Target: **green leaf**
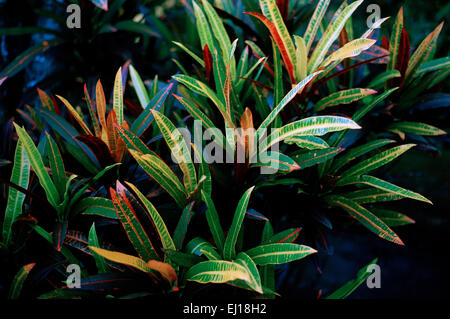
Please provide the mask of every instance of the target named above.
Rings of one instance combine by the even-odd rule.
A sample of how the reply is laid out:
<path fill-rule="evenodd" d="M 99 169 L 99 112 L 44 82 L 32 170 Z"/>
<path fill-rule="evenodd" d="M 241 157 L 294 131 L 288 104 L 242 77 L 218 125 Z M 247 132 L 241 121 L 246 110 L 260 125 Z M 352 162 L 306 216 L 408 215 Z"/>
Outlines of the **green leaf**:
<path fill-rule="evenodd" d="M 209 260 L 219 260 L 221 259 L 219 255 L 215 250 L 208 246 L 208 247 L 200 249 L 200 253 L 204 255 Z"/>
<path fill-rule="evenodd" d="M 360 126 L 352 120 L 347 118 L 334 116 L 314 116 L 290 123 L 272 133 L 268 138 L 267 144 L 259 151 L 262 152 L 274 144 L 292 136 L 321 136 L 330 132 L 339 131 L 347 129 L 360 129 Z"/>
<path fill-rule="evenodd" d="M 132 190 L 137 196 L 141 202 L 144 206 L 146 212 L 152 221 L 154 226 L 156 229 L 164 249 L 176 249 L 173 241 L 168 230 L 166 225 L 164 221 L 156 209 L 150 201 L 138 190 L 136 186 L 128 182 L 126 183 Z"/>
<path fill-rule="evenodd" d="M 52 178 L 55 186 L 59 192 L 60 198 L 64 198 L 66 187 L 66 178 L 64 165 L 62 157 L 56 143 L 46 131 L 47 142 L 46 145 L 46 152 L 48 156 L 51 170 L 52 174 Z"/>
<path fill-rule="evenodd" d="M 261 244 L 263 244 L 269 240 L 271 239 L 274 234 L 273 228 L 270 222 L 271 221 L 266 221 L 264 225 L 261 241 Z"/>
<path fill-rule="evenodd" d="M 266 17 L 273 23 L 285 47 L 290 61 L 292 65 L 296 65 L 296 57 L 295 48 L 290 35 L 285 24 L 278 8 L 277 4 L 275 0 L 259 0 L 259 5 L 260 3 L 261 10 Z"/>
<path fill-rule="evenodd" d="M 376 169 L 390 162 L 401 155 L 405 152 L 411 148 L 415 146 L 415 144 L 406 144 L 400 146 L 394 147 L 387 150 L 379 153 L 351 167 L 345 171 L 340 174 L 343 178 L 338 181 L 336 185 L 342 185 L 346 183 L 346 180 L 350 178 L 355 175 L 360 175 Z"/>
<path fill-rule="evenodd" d="M 366 50 L 376 43 L 376 40 L 360 38 L 361 39 L 356 39 L 349 42 L 328 56 L 328 58 L 322 63 L 321 67 L 325 68 L 333 62 L 337 61 L 341 61 L 347 58 L 354 57 L 360 54 L 361 52 Z"/>
<path fill-rule="evenodd" d="M 22 213 L 22 206 L 25 198 L 25 194 L 12 187 L 8 187 L 8 199 L 3 223 L 2 236 L 2 242 L 5 246 L 9 246 L 12 238 L 12 225 Z M 10 180 L 14 184 L 26 189 L 28 188 L 30 172 L 30 162 L 28 158 L 22 142 L 19 140 L 16 147 L 14 158 L 14 163 Z"/>
<path fill-rule="evenodd" d="M 260 137 L 264 129 L 268 128 L 273 121 L 276 117 L 283 109 L 305 86 L 318 74 L 322 72 L 321 70 L 310 75 L 300 82 L 292 89 L 288 92 L 285 96 L 271 112 L 261 124 L 257 131 L 257 136 Z"/>
<path fill-rule="evenodd" d="M 390 18 L 391 17 L 384 17 L 386 18 L 381 18 L 375 21 L 370 28 L 366 30 L 366 32 L 360 37 L 363 38 L 368 38 L 372 35 L 375 30 L 375 29 L 379 29 L 384 22 Z"/>
<path fill-rule="evenodd" d="M 287 263 L 293 261 L 301 259 L 309 255 L 317 252 L 317 251 L 307 246 L 300 245 L 291 243 L 275 243 L 273 244 L 267 244 L 261 245 L 251 249 L 246 252 L 249 257 L 258 265 L 279 264 Z"/>
<path fill-rule="evenodd" d="M 92 133 L 84 122 L 81 116 L 80 115 L 70 103 L 70 102 L 61 96 L 57 95 L 56 95 L 64 104 L 66 106 L 70 113 L 78 123 L 82 130 L 85 135 L 93 135 Z"/>
<path fill-rule="evenodd" d="M 56 208 L 60 202 L 60 199 L 58 191 L 56 188 L 44 166 L 41 155 L 28 134 L 25 130 L 14 123 L 15 128 L 18 135 L 22 143 L 27 154 L 29 160 L 34 171 L 38 177 L 39 181 L 41 185 L 44 189 L 48 200 L 51 205 Z"/>
<path fill-rule="evenodd" d="M 87 197 L 80 200 L 73 208 L 71 213 L 76 214 L 80 212 L 85 215 L 98 215 L 107 218 L 117 219 L 118 217 L 116 212 L 112 201 L 108 199 L 100 197 Z"/>
<path fill-rule="evenodd" d="M 94 258 L 98 273 L 106 273 L 110 270 L 104 258 L 96 253 L 95 251 L 91 250 L 93 258 Z M 91 247 L 101 248 L 100 247 L 98 239 L 95 228 L 95 223 L 93 223 L 90 229 L 88 239 L 88 245 Z"/>
<path fill-rule="evenodd" d="M 255 291 L 261 294 L 263 294 L 263 292 L 260 275 L 256 265 L 252 259 L 246 254 L 244 252 L 240 252 L 236 257 L 236 258 L 235 262 L 240 264 L 241 265 L 246 269 L 249 276 L 249 280 L 248 283 L 249 287 Z"/>
<path fill-rule="evenodd" d="M 284 243 L 293 243 L 296 239 L 298 237 L 299 233 L 301 230 L 301 228 L 291 228 L 271 236 L 270 235 L 268 239 L 263 240 L 261 244 Z"/>
<path fill-rule="evenodd" d="M 101 248 L 93 247 L 89 246 L 89 249 L 92 250 L 101 256 L 111 261 L 129 266 L 137 269 L 143 272 L 150 273 L 157 272 L 171 284 L 176 283 L 177 279 L 176 273 L 172 266 L 166 263 L 155 260 L 146 261 L 137 257 L 119 252 L 106 250 Z"/>
<path fill-rule="evenodd" d="M 344 8 L 336 20 L 329 24 L 323 35 L 312 54 L 309 60 L 308 69 L 309 74 L 315 71 L 321 64 L 324 58 L 332 44 L 333 44 L 344 27 L 345 24 L 350 17 L 357 8 L 363 1 L 359 0 L 360 1 L 356 1 Z"/>
<path fill-rule="evenodd" d="M 92 102 L 91 98 L 87 89 L 86 82 L 84 85 L 84 93 L 89 113 L 91 119 L 92 125 L 94 128 L 94 132 L 97 137 L 101 138 L 101 130 L 99 122 L 97 118 L 96 111 L 96 110 Z"/>
<path fill-rule="evenodd" d="M 199 120 L 201 121 L 203 126 L 207 129 L 215 128 L 216 127 L 214 124 L 207 115 L 202 112 L 199 108 L 192 103 L 192 102 L 185 98 L 174 94 L 174 96 L 185 108 L 193 117 L 194 119 Z"/>
<path fill-rule="evenodd" d="M 144 110 L 136 119 L 131 126 L 130 131 L 139 137 L 145 132 L 154 120 L 154 116 L 153 111 L 157 111 L 161 110 L 171 91 L 173 85 L 171 82 L 167 87 L 156 94 L 144 108 Z"/>
<path fill-rule="evenodd" d="M 356 89 L 351 89 L 335 92 L 326 97 L 323 98 L 316 103 L 313 109 L 314 112 L 318 112 L 323 110 L 326 108 L 342 104 L 349 104 L 362 99 L 367 96 L 377 93 L 375 90 L 370 89 L 354 88 Z"/>
<path fill-rule="evenodd" d="M 401 77 L 401 73 L 397 70 L 390 70 L 381 73 L 371 80 L 371 82 L 366 86 L 373 89 L 375 89 L 382 88 L 386 82 L 395 78 L 397 78 Z"/>
<path fill-rule="evenodd" d="M 267 289 L 275 290 L 275 269 L 276 265 L 267 265 L 263 266 L 260 266 L 260 273 L 262 284 L 263 286 L 269 288 Z M 261 244 L 265 243 L 273 237 L 273 228 L 270 222 L 271 221 L 266 221 L 265 225 L 264 226 L 261 240 Z"/>
<path fill-rule="evenodd" d="M 149 104 L 150 100 L 147 89 L 144 84 L 139 74 L 131 64 L 130 67 L 130 75 L 132 80 L 133 86 L 142 108 L 145 109 L 148 104 Z"/>
<path fill-rule="evenodd" d="M 274 74 L 275 72 L 274 81 L 274 86 L 273 105 L 276 105 L 280 103 L 284 94 L 283 81 L 283 74 L 282 65 L 278 48 L 275 42 L 275 41 L 272 40 L 274 67 Z M 278 123 L 276 122 L 275 126 L 279 127 Z M 296 96 L 295 95 L 294 93 L 292 97 Z M 277 120 L 279 123 L 279 117 Z"/>
<path fill-rule="evenodd" d="M 346 152 L 336 160 L 334 162 L 330 173 L 333 174 L 341 168 L 348 163 L 361 156 L 371 151 L 382 147 L 388 144 L 396 142 L 394 140 L 384 139 L 380 139 L 378 140 L 372 141 L 357 147 L 352 148 Z"/>
<path fill-rule="evenodd" d="M 213 260 L 217 260 L 221 259 L 220 255 L 216 252 L 214 246 L 209 242 L 200 237 L 196 237 L 187 243 L 185 250 L 189 253 L 194 254 L 198 256 L 205 255 L 208 259 Z"/>
<path fill-rule="evenodd" d="M 226 31 L 223 23 L 221 18 L 220 18 L 215 10 L 211 4 L 207 1 L 203 1 L 203 7 L 207 16 L 213 34 L 219 44 L 222 54 L 223 60 L 226 64 L 228 60 L 228 51 L 231 46 L 231 42 L 229 37 Z M 231 64 L 231 70 L 235 73 L 235 66 L 234 57 L 232 57 Z M 209 48 L 213 51 L 213 46 Z"/>
<path fill-rule="evenodd" d="M 122 68 L 120 67 L 116 74 L 114 85 L 113 100 L 113 108 L 116 114 L 117 118 L 117 122 L 119 126 L 122 126 L 124 120 L 123 109 L 123 95 L 122 74 Z"/>
<path fill-rule="evenodd" d="M 166 256 L 173 262 L 179 266 L 186 267 L 191 267 L 200 262 L 204 261 L 204 258 L 198 256 L 193 254 L 184 253 L 179 251 L 168 249 L 170 250 L 166 250 Z"/>
<path fill-rule="evenodd" d="M 13 279 L 8 296 L 8 299 L 18 299 L 24 284 L 29 274 L 35 265 L 37 263 L 31 263 L 26 265 L 25 265 L 18 271 Z"/>
<path fill-rule="evenodd" d="M 330 0 L 320 0 L 316 7 L 312 17 L 311 18 L 308 25 L 304 35 L 304 39 L 306 43 L 306 52 L 309 52 L 312 45 L 316 36 L 318 30 L 322 20 L 328 7 L 330 3 Z"/>
<path fill-rule="evenodd" d="M 201 190 L 202 190 L 209 196 L 211 196 L 212 190 L 212 182 L 211 173 L 208 164 L 205 159 L 203 153 L 204 152 L 200 153 L 200 150 L 197 149 L 193 143 L 191 143 L 194 152 L 194 156 L 196 160 L 199 164 L 199 180 L 201 180 L 204 176 L 205 178 L 201 184 Z"/>
<path fill-rule="evenodd" d="M 447 134 L 446 132 L 442 130 L 431 125 L 426 124 L 417 122 L 412 122 L 402 121 L 404 122 L 400 122 L 394 123 L 388 126 L 388 130 L 394 130 L 406 133 L 408 133 L 426 136 L 434 136 Z"/>
<path fill-rule="evenodd" d="M 296 162 L 301 169 L 302 169 L 319 164 L 323 163 L 334 157 L 340 153 L 343 149 L 339 147 L 330 147 L 330 148 L 315 150 L 301 153 L 297 155 L 291 156 Z"/>
<path fill-rule="evenodd" d="M 345 284 L 328 296 L 327 295 L 326 299 L 344 299 L 346 298 L 363 283 L 364 283 L 371 274 L 371 270 L 368 268 L 372 265 L 376 265 L 378 261 L 377 257 L 376 259 L 375 259 L 371 262 L 358 271 L 356 278 L 350 281 Z"/>
<path fill-rule="evenodd" d="M 55 39 L 48 41 L 44 41 L 28 49 L 18 56 L 10 63 L 0 72 L 0 79 L 7 77 L 10 78 L 25 68 L 34 58 L 40 54 L 44 53 L 46 51 L 50 48 L 58 45 L 62 43 L 62 39 Z"/>
<path fill-rule="evenodd" d="M 422 65 L 429 60 L 430 57 L 436 46 L 437 39 L 443 27 L 444 23 L 443 21 L 436 29 L 425 38 L 417 48 L 409 60 L 408 67 L 406 71 L 405 79 L 405 83 L 407 84 L 412 81 L 413 78 Z"/>
<path fill-rule="evenodd" d="M 99 170 L 100 165 L 99 165 L 98 161 L 93 153 L 86 145 L 75 138 L 75 137 L 80 135 L 78 131 L 71 126 L 65 119 L 52 112 L 44 110 L 39 110 L 40 114 L 44 117 L 45 120 L 52 128 L 55 131 L 67 141 L 66 147 L 69 152 L 87 169 L 92 173 L 96 174 Z"/>
<path fill-rule="evenodd" d="M 215 49 L 214 42 L 210 28 L 210 27 L 203 11 L 198 5 L 196 1 L 192 1 L 195 13 L 197 30 L 198 32 L 201 44 L 201 48 L 203 49 L 206 44 L 212 51 L 214 47 Z"/>
<path fill-rule="evenodd" d="M 392 184 L 388 182 L 369 175 L 365 175 L 361 176 L 354 176 L 353 178 L 349 178 L 346 185 L 351 184 L 365 184 L 382 190 L 388 192 L 400 195 L 405 197 L 432 204 L 432 202 L 423 196 L 419 194 Z"/>
<path fill-rule="evenodd" d="M 128 149 L 144 154 L 150 154 L 156 156 L 157 156 L 156 153 L 155 153 L 148 148 L 145 143 L 134 134 L 126 129 L 121 127 L 116 124 L 114 124 L 116 130 Z"/>
<path fill-rule="evenodd" d="M 236 72 L 236 75 L 239 77 L 244 77 L 245 74 L 248 70 L 249 50 L 248 46 L 247 45 L 243 51 L 242 50 L 241 56 L 239 60 Z M 235 87 L 237 92 L 241 92 L 242 88 L 244 84 L 244 80 L 240 78 L 237 78 L 236 81 Z"/>
<path fill-rule="evenodd" d="M 183 180 L 186 193 L 189 194 L 195 189 L 197 182 L 196 172 L 195 167 L 190 156 L 190 152 L 182 134 L 180 133 L 169 119 L 161 113 L 153 111 L 154 118 L 165 140 L 171 151 L 176 163 L 178 163 L 183 174 Z"/>
<path fill-rule="evenodd" d="M 253 190 L 254 186 L 246 191 L 241 198 L 237 206 L 230 229 L 226 238 L 224 245 L 223 254 L 225 259 L 230 260 L 234 259 L 236 255 L 235 251 L 235 247 L 236 243 L 245 215 L 250 197 Z"/>
<path fill-rule="evenodd" d="M 184 208 L 176 227 L 174 233 L 173 237 L 173 241 L 175 246 L 175 249 L 180 250 L 182 249 L 184 239 L 186 235 L 188 226 L 191 219 L 194 214 L 193 207 L 195 203 L 196 202 L 192 202 L 189 204 Z"/>
<path fill-rule="evenodd" d="M 301 37 L 294 35 L 294 39 L 296 48 L 296 60 L 295 73 L 296 79 L 300 81 L 306 78 L 307 72 L 307 65 L 308 61 L 307 46 L 306 48 L 305 40 Z"/>
<path fill-rule="evenodd" d="M 394 232 L 380 219 L 368 210 L 355 202 L 351 200 L 341 196 L 332 195 L 325 198 L 325 199 L 330 205 L 341 207 L 348 212 L 351 216 L 355 218 L 363 225 L 371 231 L 377 235 L 382 238 L 400 245 L 404 245 L 402 241 L 395 232 Z"/>
<path fill-rule="evenodd" d="M 397 226 L 401 226 L 410 224 L 414 224 L 415 222 L 414 220 L 403 214 L 395 211 L 384 209 L 376 208 L 372 208 L 372 212 L 379 218 L 389 226 L 392 227 Z"/>
<path fill-rule="evenodd" d="M 315 136 L 292 136 L 285 139 L 284 142 L 288 144 L 296 144 L 298 147 L 303 148 L 310 150 L 324 149 L 329 148 L 329 146 L 327 142 L 320 138 Z"/>
<path fill-rule="evenodd" d="M 235 262 L 219 260 L 211 260 L 198 263 L 189 269 L 185 276 L 186 280 L 199 282 L 200 283 L 223 283 L 239 279 L 248 282 L 250 281 L 250 278 L 246 268 Z"/>
<path fill-rule="evenodd" d="M 443 57 L 445 58 L 440 58 L 429 61 L 424 63 L 419 69 L 416 74 L 416 76 L 420 76 L 432 71 L 441 70 L 448 68 L 449 68 L 450 64 L 450 57 Z"/>
<path fill-rule="evenodd" d="M 359 204 L 371 203 L 391 201 L 398 200 L 404 198 L 404 196 L 396 194 L 392 192 L 385 191 L 378 189 L 368 188 L 370 189 L 363 189 L 355 191 L 342 194 L 342 196 L 352 200 Z"/>
<path fill-rule="evenodd" d="M 251 167 L 263 167 L 271 169 L 278 171 L 286 172 L 290 172 L 295 170 L 300 169 L 300 166 L 296 163 L 294 159 L 284 154 L 277 152 L 273 151 L 271 152 L 267 152 L 267 154 L 260 154 L 259 159 L 257 163 L 251 164 Z"/>
<path fill-rule="evenodd" d="M 79 202 L 78 201 L 84 193 L 91 185 L 99 180 L 107 173 L 114 168 L 115 168 L 121 165 L 121 163 L 117 163 L 108 166 L 103 169 L 103 170 L 99 172 L 92 178 L 82 187 L 73 195 L 68 206 L 70 209 L 75 203 Z"/>
<path fill-rule="evenodd" d="M 181 43 L 174 41 L 172 42 L 179 47 L 192 57 L 195 60 L 203 67 L 205 67 L 204 61 L 197 55 Z"/>
<path fill-rule="evenodd" d="M 120 221 L 130 241 L 137 252 L 142 259 L 147 262 L 153 259 L 159 260 L 160 259 L 155 250 L 147 234 L 138 219 L 132 207 L 129 199 L 124 195 L 115 192 L 111 187 L 110 192 L 113 203 Z"/>
<path fill-rule="evenodd" d="M 145 36 L 149 36 L 159 38 L 160 34 L 156 32 L 149 26 L 143 23 L 136 22 L 131 20 L 126 20 L 128 21 L 121 21 L 117 23 L 114 27 L 119 30 L 127 31 L 136 33 L 141 34 Z"/>
<path fill-rule="evenodd" d="M 231 127 L 235 127 L 235 126 L 231 119 L 229 114 L 228 114 L 224 105 L 217 95 L 204 83 L 196 79 L 186 75 L 179 74 L 171 77 L 183 85 L 184 85 L 191 90 L 196 93 L 202 96 L 208 97 L 216 106 L 222 115 L 227 124 Z"/>
<path fill-rule="evenodd" d="M 133 150 L 129 149 L 130 154 L 134 157 L 138 164 L 143 168 L 145 172 L 157 182 L 164 189 L 168 192 L 180 207 L 185 207 L 186 194 L 185 189 L 178 178 L 172 170 L 158 157 L 154 155 L 148 154 L 143 154 Z"/>
<path fill-rule="evenodd" d="M 371 102 L 357 110 L 353 116 L 352 115 L 352 120 L 356 121 L 357 122 L 369 112 L 377 105 L 383 101 L 390 95 L 399 88 L 393 88 L 381 94 Z"/>
<path fill-rule="evenodd" d="M 38 88 L 37 89 L 37 90 L 42 106 L 44 109 L 52 112 L 56 112 L 55 108 L 55 104 L 51 97 L 44 91 Z"/>
<path fill-rule="evenodd" d="M 294 54 L 293 57 L 296 58 L 295 53 L 295 49 L 288 33 L 286 38 L 285 35 L 281 35 L 277 29 L 277 22 L 273 22 L 266 16 L 256 12 L 246 12 L 246 14 L 253 16 L 262 22 L 268 29 L 272 37 L 276 43 L 284 60 L 284 64 L 288 72 L 291 83 L 295 83 L 296 81 L 294 71 L 294 64 L 289 52 L 290 50 Z M 292 45 L 292 50 L 288 49 L 286 45 Z M 284 40 L 290 41 L 291 44 L 286 44 Z M 280 23 L 283 23 L 282 19 Z M 272 73 L 271 71 L 268 72 Z"/>
<path fill-rule="evenodd" d="M 210 196 L 208 195 L 202 190 L 201 193 L 202 199 L 206 205 L 207 209 L 205 213 L 209 228 L 214 239 L 216 246 L 221 254 L 224 250 L 225 239 L 223 230 L 221 226 L 219 217 L 214 204 Z"/>
<path fill-rule="evenodd" d="M 402 30 L 403 28 L 403 8 L 401 7 L 398 13 L 391 33 L 389 49 L 389 58 L 387 66 L 387 70 L 394 70 L 397 64 L 397 59 L 398 61 L 400 43 Z"/>

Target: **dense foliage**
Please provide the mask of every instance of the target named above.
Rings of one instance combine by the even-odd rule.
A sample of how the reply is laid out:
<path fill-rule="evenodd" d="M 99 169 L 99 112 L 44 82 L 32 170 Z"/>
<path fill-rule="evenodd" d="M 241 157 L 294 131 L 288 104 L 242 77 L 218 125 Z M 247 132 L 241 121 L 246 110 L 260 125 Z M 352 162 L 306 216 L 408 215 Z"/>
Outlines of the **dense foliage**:
<path fill-rule="evenodd" d="M 390 206 L 392 200 L 432 202 L 406 185 L 397 185 L 385 175 L 393 161 L 414 148 L 436 155 L 444 146 L 446 132 L 436 126 L 446 122 L 446 117 L 424 121 L 422 111 L 448 106 L 449 96 L 443 92 L 450 69 L 449 57 L 437 55 L 442 23 L 415 44 L 406 29 L 403 8 L 393 18 L 376 18 L 369 27 L 354 14 L 364 1 L 344 2 L 334 9 L 329 0 L 320 0 L 314 6 L 300 1 L 251 0 L 243 1 L 109 1 L 80 2 L 83 10 L 83 31 L 66 29 L 66 22 L 47 9 L 38 12 L 53 22 L 54 28 L 38 26 L 0 28 L 1 36 L 45 35 L 49 37 L 17 56 L 0 70 L 0 90 L 17 81 L 27 64 L 58 49 L 74 58 L 63 72 L 37 82 L 54 82 L 54 90 L 47 92 L 33 85 L 32 93 L 39 101 L 23 105 L 4 125 L 1 181 L 5 186 L 0 252 L 6 296 L 18 299 L 24 286 L 32 287 L 28 295 L 34 298 L 114 297 L 134 298 L 157 294 L 188 296 L 229 292 L 240 297 L 277 298 L 277 265 L 314 258 L 324 232 L 333 232 L 334 228 L 358 222 L 374 240 L 386 240 L 395 245 L 405 245 L 394 229 L 415 221 Z M 118 56 L 106 50 L 95 58 L 119 61 L 121 68 L 94 71 L 83 66 L 91 50 L 101 50 L 107 37 L 117 39 Z M 376 259 L 356 273 L 357 278 L 340 287 L 325 287 L 326 298 L 345 298 L 368 277 L 366 270 Z M 67 265 L 81 266 L 81 289 L 67 289 Z M 214 131 L 213 136 L 198 135 L 197 125 Z M 67 90 L 68 81 L 81 82 L 84 88 Z M 58 1 L 55 10 L 63 10 L 71 1 Z M 141 55 L 150 46 L 155 53 L 143 59 Z M 187 138 L 175 133 L 177 127 L 189 133 Z M 107 74 L 103 79 L 93 78 L 91 74 Z M 148 74 L 160 71 L 163 79 Z"/>

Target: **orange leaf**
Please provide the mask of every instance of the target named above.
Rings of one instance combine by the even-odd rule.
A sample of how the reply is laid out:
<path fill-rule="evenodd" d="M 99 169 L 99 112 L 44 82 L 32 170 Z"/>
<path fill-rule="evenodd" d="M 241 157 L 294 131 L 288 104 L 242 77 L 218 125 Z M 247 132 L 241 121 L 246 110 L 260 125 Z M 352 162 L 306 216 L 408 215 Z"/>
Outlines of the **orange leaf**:
<path fill-rule="evenodd" d="M 279 48 L 285 64 L 287 70 L 292 83 L 296 83 L 294 72 L 294 68 L 292 63 L 290 59 L 286 48 L 283 41 L 276 28 L 272 21 L 263 15 L 255 12 L 244 12 L 257 18 L 264 23 L 269 30 L 272 36 L 277 44 Z"/>

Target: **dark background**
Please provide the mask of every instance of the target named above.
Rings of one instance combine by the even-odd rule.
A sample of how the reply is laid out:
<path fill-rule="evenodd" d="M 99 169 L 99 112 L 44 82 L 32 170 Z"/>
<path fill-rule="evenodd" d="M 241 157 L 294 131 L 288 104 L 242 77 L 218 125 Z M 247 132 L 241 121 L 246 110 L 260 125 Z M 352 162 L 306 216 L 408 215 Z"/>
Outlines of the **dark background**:
<path fill-rule="evenodd" d="M 335 229 L 327 235 L 328 249 L 319 250 L 317 265 L 308 260 L 290 264 L 280 269 L 279 291 L 282 295 L 315 298 L 320 289 L 325 296 L 355 276 L 357 270 L 378 256 L 381 269 L 381 289 L 369 289 L 363 284 L 350 298 L 398 298 L 402 299 L 417 298 L 447 298 L 449 294 L 449 266 L 450 160 L 450 151 L 447 143 L 438 159 L 420 151 L 413 151 L 396 162 L 389 174 L 396 182 L 420 193 L 433 201 L 433 206 L 407 200 L 397 202 L 398 209 L 415 220 L 416 224 L 395 228 L 406 245 L 401 247 L 382 240 L 358 226 L 347 229 Z M 72 45 L 78 45 L 73 55 L 67 54 L 71 48 L 61 48 L 37 58 L 23 71 L 3 84 L 0 90 L 0 125 L 13 116 L 19 117 L 15 110 L 23 107 L 25 103 L 37 103 L 36 87 L 71 98 L 71 94 L 79 97 L 84 82 L 92 78 L 112 79 L 116 70 L 129 58 L 138 66 L 142 76 L 147 79 L 153 78 L 156 73 L 163 81 L 176 72 L 176 67 L 170 60 L 169 44 L 150 39 L 145 47 L 137 46 L 129 34 L 117 33 L 92 42 L 80 40 Z M 354 25 L 364 25 L 368 15 L 365 11 L 368 4 L 375 3 L 380 5 L 382 17 L 391 16 L 381 32 L 387 35 L 399 8 L 403 5 L 405 10 L 405 26 L 411 38 L 411 46 L 415 46 L 442 21 L 446 23 L 439 39 L 437 57 L 448 56 L 449 36 L 447 18 L 450 13 L 450 3 L 445 0 L 417 1 L 407 0 L 403 1 L 366 1 L 356 12 Z M 31 25 L 53 27 L 50 19 L 38 18 L 33 10 L 38 7 L 53 10 L 55 0 L 35 1 L 0 0 L 0 27 Z M 0 69 L 33 44 L 46 39 L 42 34 L 32 36 L 10 37 L 0 36 Z M 132 18 L 139 10 L 140 1 L 128 0 L 125 5 L 122 17 Z M 180 7 L 173 13 L 168 13 L 168 19 L 177 19 L 183 14 Z M 89 14 L 93 7 L 84 4 L 82 14 Z M 341 2 L 332 0 L 332 8 L 336 8 Z M 89 26 L 83 26 L 80 32 L 89 32 Z M 107 92 L 111 81 L 104 81 Z M 63 16 L 64 12 L 55 12 Z"/>

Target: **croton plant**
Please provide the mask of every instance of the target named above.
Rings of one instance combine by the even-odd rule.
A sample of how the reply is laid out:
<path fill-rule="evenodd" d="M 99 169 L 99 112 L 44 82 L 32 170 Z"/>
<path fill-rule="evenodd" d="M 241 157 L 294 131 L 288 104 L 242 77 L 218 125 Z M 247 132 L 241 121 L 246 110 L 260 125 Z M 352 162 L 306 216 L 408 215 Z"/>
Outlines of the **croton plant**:
<path fill-rule="evenodd" d="M 277 265 L 302 260 L 294 264 L 310 262 L 318 250 L 315 239 L 323 232 L 333 232 L 333 224 L 359 222 L 375 240 L 388 240 L 393 245 L 405 245 L 394 228 L 415 222 L 403 213 L 392 210 L 387 202 L 403 199 L 432 203 L 425 196 L 384 179 L 391 162 L 412 148 L 426 151 L 440 148 L 439 136 L 447 132 L 414 118 L 414 112 L 443 97 L 435 95 L 436 89 L 450 73 L 449 57 L 435 57 L 441 23 L 420 43 L 411 43 L 405 27 L 402 8 L 394 18 L 379 18 L 360 34 L 352 16 L 363 1 L 345 1 L 334 13 L 329 10 L 330 0 L 320 0 L 314 5 L 285 0 L 209 1 L 180 1 L 185 9 L 185 33 L 170 34 L 170 27 L 160 21 L 153 30 L 145 23 L 145 14 L 119 25 L 127 30 L 137 32 L 137 41 L 156 32 L 168 41 L 169 51 L 178 71 L 168 82 L 155 78 L 143 79 L 129 60 L 118 69 L 115 79 L 100 79 L 84 84 L 84 91 L 70 98 L 38 89 L 39 103 L 18 110 L 20 117 L 7 123 L 8 135 L 17 142 L 13 159 L 0 161 L 11 175 L 1 181 L 7 186 L 6 209 L 2 215 L 1 254 L 11 272 L 9 298 L 19 298 L 23 287 L 33 286 L 32 298 L 135 298 L 158 294 L 189 296 L 227 291 L 235 295 L 259 298 L 278 298 L 276 280 L 279 274 Z M 358 273 L 355 279 L 333 292 L 328 289 L 323 298 L 346 298 L 369 274 L 366 270 L 376 259 Z M 26 52 L 0 72 L 1 82 L 7 81 L 19 71 L 28 56 Z M 111 17 L 124 1 L 105 1 L 93 1 L 99 8 L 97 13 Z M 68 280 L 68 265 L 76 265 L 80 273 L 79 282 Z M 379 37 L 379 28 L 390 28 L 390 36 Z M 283 211 L 289 206 L 302 211 L 301 215 Z M 95 30 L 111 31 L 115 26 L 106 24 Z M 112 84 L 110 92 L 103 88 L 102 82 Z M 64 38 L 45 45 L 60 45 Z"/>

